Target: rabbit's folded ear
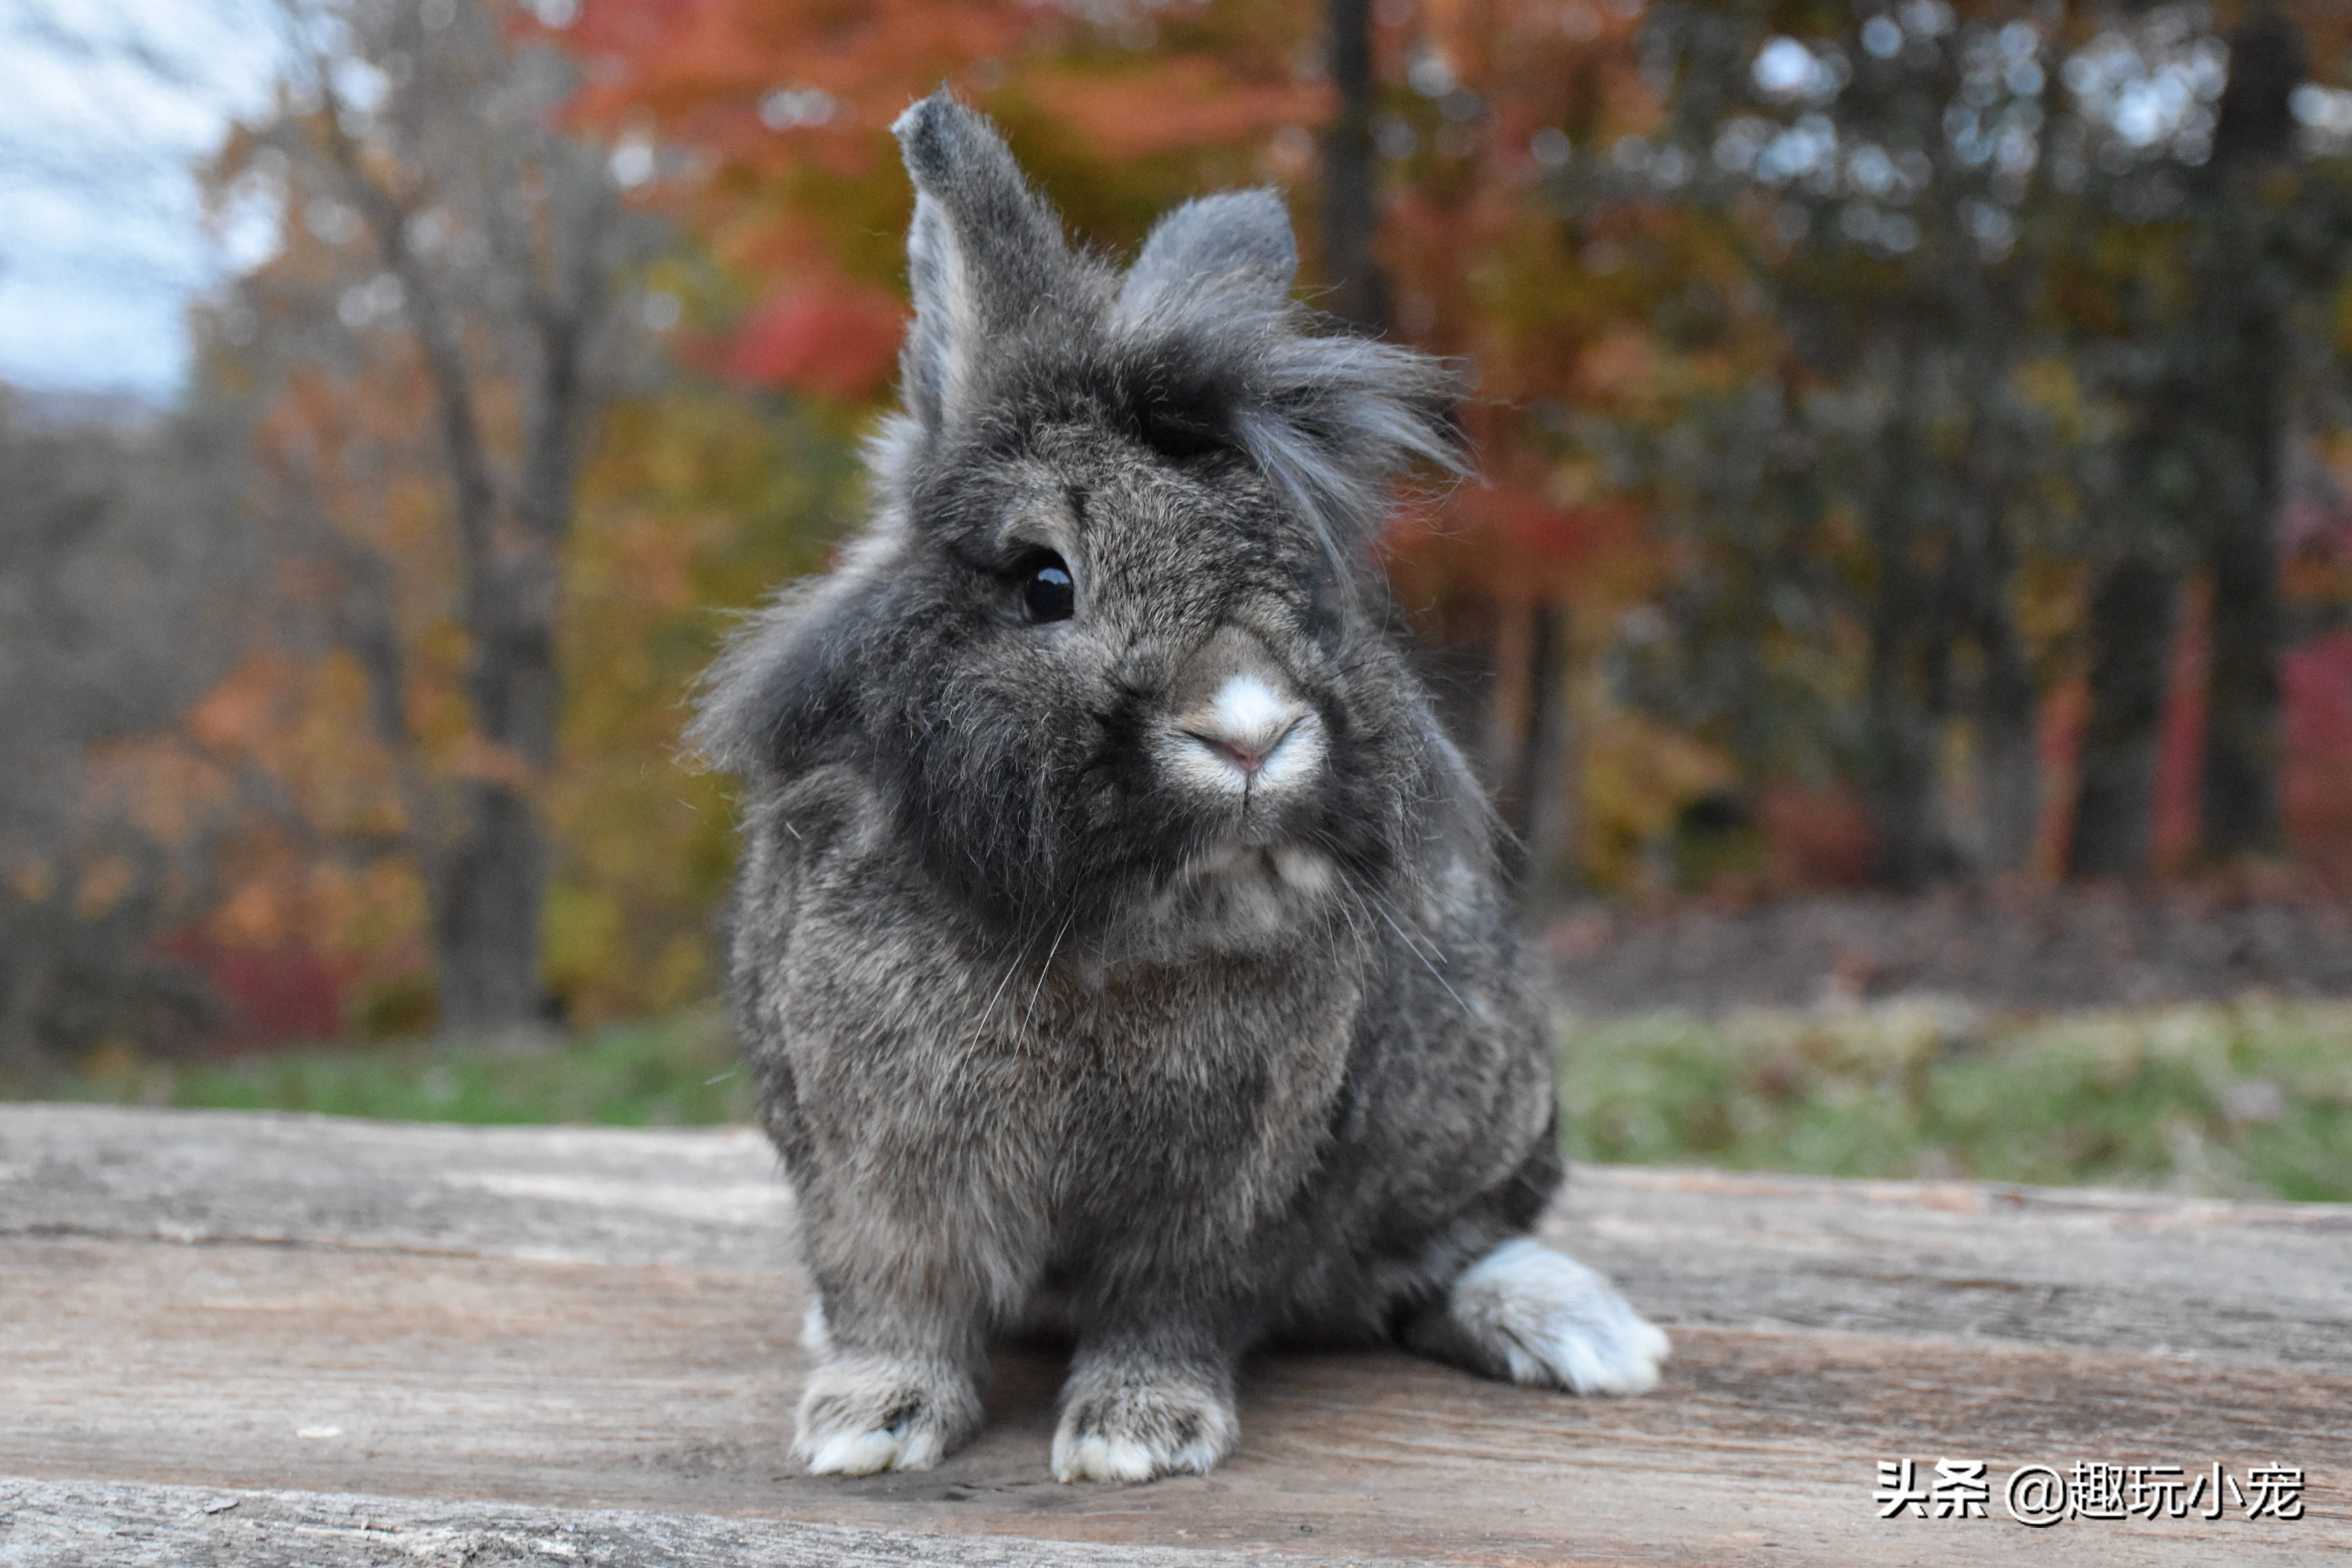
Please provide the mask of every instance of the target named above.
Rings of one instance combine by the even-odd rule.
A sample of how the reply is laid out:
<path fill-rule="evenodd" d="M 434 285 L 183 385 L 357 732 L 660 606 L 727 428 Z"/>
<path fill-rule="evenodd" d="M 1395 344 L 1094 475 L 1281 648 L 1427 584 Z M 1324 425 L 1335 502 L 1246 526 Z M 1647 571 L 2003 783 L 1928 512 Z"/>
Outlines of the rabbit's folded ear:
<path fill-rule="evenodd" d="M 908 409 L 933 436 L 968 407 L 980 349 L 992 334 L 1017 326 L 1072 290 L 1074 270 L 1058 216 L 1028 187 L 1004 142 L 986 119 L 961 103 L 943 88 L 907 110 L 892 126 L 918 195 L 908 241 L 910 283 L 918 313 L 901 360 Z"/>
<path fill-rule="evenodd" d="M 832 746 L 858 729 L 864 646 L 872 640 L 876 584 L 836 576 L 790 589 L 740 629 L 703 679 L 696 719 L 688 730 L 687 742 L 709 764 L 740 775 L 794 774 L 822 760 Z"/>
<path fill-rule="evenodd" d="M 1156 224 L 1123 284 L 1115 310 L 1116 318 L 1131 322 L 1146 319 L 1187 300 L 1213 295 L 1224 301 L 1277 310 L 1286 303 L 1298 264 L 1297 245 L 1286 207 L 1275 191 L 1262 188 L 1216 195 L 1183 204 Z"/>

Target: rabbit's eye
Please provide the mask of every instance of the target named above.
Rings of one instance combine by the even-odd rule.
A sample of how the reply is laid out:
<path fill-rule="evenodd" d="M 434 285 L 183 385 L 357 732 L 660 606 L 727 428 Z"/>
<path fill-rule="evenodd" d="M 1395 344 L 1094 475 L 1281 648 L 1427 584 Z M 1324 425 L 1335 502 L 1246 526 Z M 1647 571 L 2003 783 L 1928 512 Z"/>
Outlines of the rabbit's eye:
<path fill-rule="evenodd" d="M 1069 620 L 1075 610 L 1075 583 L 1066 564 L 1058 555 L 1046 554 L 1027 568 L 1019 584 L 1019 595 L 1024 619 L 1034 625 Z"/>

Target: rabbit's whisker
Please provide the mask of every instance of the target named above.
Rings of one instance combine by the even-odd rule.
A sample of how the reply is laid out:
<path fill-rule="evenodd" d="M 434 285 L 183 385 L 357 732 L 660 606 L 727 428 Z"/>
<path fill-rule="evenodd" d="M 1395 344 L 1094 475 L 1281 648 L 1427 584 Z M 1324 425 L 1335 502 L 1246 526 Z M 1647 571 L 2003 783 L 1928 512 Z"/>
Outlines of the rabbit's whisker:
<path fill-rule="evenodd" d="M 1023 1029 L 1025 1034 L 1033 1023 L 1045 984 L 1050 973 L 1052 964 L 1076 913 L 1078 896 L 1075 892 L 1070 899 L 1066 913 L 1041 967 L 1024 1020 Z"/>
<path fill-rule="evenodd" d="M 1039 922 L 1024 938 L 1008 963 L 1004 973 L 985 1008 L 982 1009 L 980 1027 L 984 1028 L 986 1020 L 994 1014 L 995 1007 L 1037 941 L 1045 933 L 1045 922 Z M 1074 912 L 1076 897 L 1074 893 L 1071 905 Z"/>
<path fill-rule="evenodd" d="M 1468 1005 L 1454 989 L 1438 968 L 1383 907 L 1380 911 L 1381 917 L 1406 944 L 1450 997 L 1468 1014 L 1475 1014 Z"/>

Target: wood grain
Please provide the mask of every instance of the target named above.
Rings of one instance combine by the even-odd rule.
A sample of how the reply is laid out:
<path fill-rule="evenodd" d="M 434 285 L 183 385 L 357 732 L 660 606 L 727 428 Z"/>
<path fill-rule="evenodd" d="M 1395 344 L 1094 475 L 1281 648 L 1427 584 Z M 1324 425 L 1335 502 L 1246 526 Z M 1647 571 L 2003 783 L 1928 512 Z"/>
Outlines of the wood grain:
<path fill-rule="evenodd" d="M 47 1563 L 423 1562 L 474 1531 L 478 1566 L 538 1531 L 583 1562 L 1082 1562 L 1213 1564 L 1238 1552 L 1310 1561 L 1460 1563 L 2330 1563 L 2352 1560 L 2352 1209 L 1941 1184 L 1853 1183 L 1660 1170 L 1580 1169 L 1546 1234 L 1618 1279 L 1677 1340 L 1664 1387 L 1642 1400 L 1590 1402 L 1493 1384 L 1393 1353 L 1259 1357 L 1244 1371 L 1242 1447 L 1217 1474 L 1135 1489 L 1056 1486 L 1045 1471 L 1059 1364 L 1034 1351 L 1000 1357 L 984 1436 L 933 1473 L 846 1481 L 797 1476 L 787 1457 L 803 1289 L 789 1258 L 790 1206 L 764 1146 L 751 1133 L 423 1128 L 295 1117 L 0 1106 L 0 1568 Z M 2024 1461 L 2302 1466 L 2304 1519 L 2070 1521 L 2045 1531 L 1988 1521 L 1878 1520 L 1872 1500 L 1879 1458 L 1985 1458 L 1996 1480 Z M 208 1515 L 178 1488 L 247 1489 L 236 1508 Z M 352 1532 L 353 1508 L 386 1527 Z"/>

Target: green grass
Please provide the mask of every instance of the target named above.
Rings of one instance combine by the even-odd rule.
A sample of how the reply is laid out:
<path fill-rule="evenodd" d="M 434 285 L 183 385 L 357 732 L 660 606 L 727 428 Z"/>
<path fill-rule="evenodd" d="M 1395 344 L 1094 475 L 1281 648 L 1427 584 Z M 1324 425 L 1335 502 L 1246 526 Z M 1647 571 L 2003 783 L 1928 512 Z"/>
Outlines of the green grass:
<path fill-rule="evenodd" d="M 2352 1004 L 2248 1003 L 2004 1019 L 1950 1004 L 1899 1002 L 1840 1014 L 1748 1013 L 1715 1020 L 1669 1015 L 1560 1022 L 1565 1141 L 1574 1158 L 1617 1163 L 1674 1163 L 1853 1176 L 1964 1176 L 2047 1184 L 2103 1184 L 2214 1194 L 2352 1201 Z M 751 1096 L 722 1020 L 703 1013 L 599 1032 L 536 1054 L 422 1044 L 278 1052 L 218 1063 L 173 1065 L 106 1052 L 45 1092 L 56 1098 L 485 1123 L 707 1124 L 748 1120 Z"/>
<path fill-rule="evenodd" d="M 272 1052 L 215 1063 L 175 1064 L 137 1060 L 121 1053 L 90 1063 L 79 1077 L 51 1091 L 54 1098 L 172 1105 L 184 1108 L 292 1110 L 381 1119 L 509 1124 L 700 1125 L 748 1119 L 750 1089 L 724 1022 L 710 1014 L 693 1014 L 660 1022 L 612 1028 L 543 1050 L 499 1050 L 421 1043 Z"/>
<path fill-rule="evenodd" d="M 1899 1003 L 1835 1016 L 1755 1012 L 1711 1021 L 1670 1015 L 1561 1024 L 1566 1144 L 1574 1158 L 1619 1163 L 1688 1162 L 1736 1168 L 1857 1176 L 1962 1176 L 2043 1184 L 2103 1184 L 2223 1195 L 2352 1201 L 2352 1004 L 2248 1003 L 2002 1021 L 1952 1004 Z"/>

